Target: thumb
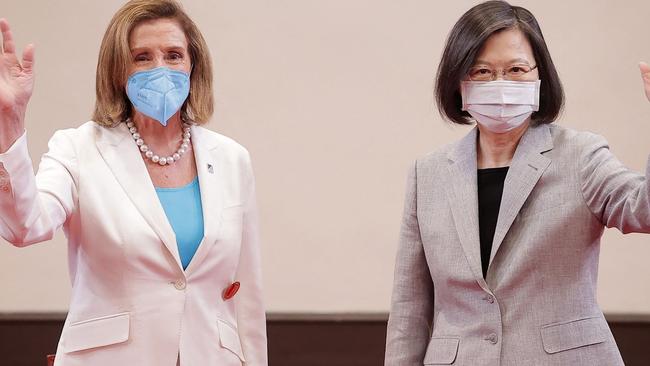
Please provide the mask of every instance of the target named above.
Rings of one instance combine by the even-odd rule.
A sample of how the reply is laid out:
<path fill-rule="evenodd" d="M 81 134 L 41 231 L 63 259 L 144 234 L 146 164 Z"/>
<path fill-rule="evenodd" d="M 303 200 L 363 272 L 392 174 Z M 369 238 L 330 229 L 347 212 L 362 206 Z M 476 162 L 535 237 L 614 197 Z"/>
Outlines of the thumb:
<path fill-rule="evenodd" d="M 650 81 L 650 65 L 649 65 L 645 62 L 640 62 L 639 64 L 639 68 L 641 72 L 642 76 L 646 81 Z"/>
<path fill-rule="evenodd" d="M 34 44 L 28 44 L 25 48 L 23 52 L 22 59 L 22 67 L 24 71 L 28 73 L 32 73 L 33 71 L 34 62 L 35 48 Z"/>

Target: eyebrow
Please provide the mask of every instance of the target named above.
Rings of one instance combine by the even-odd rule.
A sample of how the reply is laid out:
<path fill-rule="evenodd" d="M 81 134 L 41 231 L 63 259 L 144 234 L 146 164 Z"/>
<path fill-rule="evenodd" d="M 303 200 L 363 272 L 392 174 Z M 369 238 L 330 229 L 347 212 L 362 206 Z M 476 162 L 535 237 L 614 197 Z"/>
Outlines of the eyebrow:
<path fill-rule="evenodd" d="M 516 59 L 511 59 L 507 64 L 511 65 L 514 64 L 525 64 L 529 65 L 531 64 L 528 60 L 521 58 L 514 58 Z M 490 66 L 493 64 L 491 63 L 480 59 L 475 62 L 475 65 L 486 65 Z"/>
<path fill-rule="evenodd" d="M 167 45 L 162 47 L 165 50 L 179 50 L 184 51 L 185 47 L 178 45 Z M 130 53 L 135 53 L 141 51 L 146 51 L 151 49 L 151 47 L 141 46 L 143 47 L 134 47 L 130 48 Z"/>

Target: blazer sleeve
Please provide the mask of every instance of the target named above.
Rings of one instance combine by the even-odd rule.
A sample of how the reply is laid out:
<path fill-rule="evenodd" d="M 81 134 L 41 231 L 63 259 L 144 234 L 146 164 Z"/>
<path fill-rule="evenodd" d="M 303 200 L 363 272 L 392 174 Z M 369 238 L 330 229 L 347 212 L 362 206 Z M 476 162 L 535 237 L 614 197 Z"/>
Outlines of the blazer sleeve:
<path fill-rule="evenodd" d="M 422 365 L 431 332 L 431 325 L 433 320 L 434 288 L 424 250 L 419 228 L 417 212 L 417 162 L 408 176 L 405 204 L 396 259 L 391 306 L 388 323 L 385 362 L 385 366 L 409 366 Z"/>
<path fill-rule="evenodd" d="M 635 232 L 650 233 L 650 206 L 648 180 L 650 173 L 650 158 L 647 163 L 645 176 L 628 169 L 611 153 L 607 142 L 603 137 L 590 134 L 581 158 L 581 189 L 587 205 L 593 214 L 607 227 L 614 227 L 625 233 Z"/>
<path fill-rule="evenodd" d="M 243 227 L 240 258 L 236 279 L 241 283 L 239 294 L 235 296 L 238 330 L 240 337 L 246 366 L 268 366 L 267 353 L 266 319 L 262 288 L 261 253 L 258 225 L 258 213 L 256 199 L 254 178 L 249 156 L 247 152 L 245 166 L 247 174 L 247 198 L 244 204 L 243 219 Z"/>
<path fill-rule="evenodd" d="M 28 150 L 26 132 L 21 136 L 8 151 L 0 155 L 0 236 L 15 246 L 21 247 L 51 239 L 57 229 L 63 225 L 74 209 L 76 198 L 76 188 L 73 177 L 76 173 L 77 166 L 73 145 L 68 135 L 72 130 L 56 132 L 49 142 L 49 150 L 42 158 L 38 172 L 35 176 Z"/>

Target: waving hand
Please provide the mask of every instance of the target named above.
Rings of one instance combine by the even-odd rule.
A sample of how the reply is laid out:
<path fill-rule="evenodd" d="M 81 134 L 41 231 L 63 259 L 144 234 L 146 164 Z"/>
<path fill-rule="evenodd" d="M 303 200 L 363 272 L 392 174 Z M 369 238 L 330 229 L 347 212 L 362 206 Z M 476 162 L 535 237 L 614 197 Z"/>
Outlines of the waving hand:
<path fill-rule="evenodd" d="M 34 46 L 30 44 L 25 47 L 21 61 L 17 56 L 12 33 L 8 23 L 5 19 L 0 19 L 0 30 L 2 34 L 2 51 L 0 55 L 0 153 L 6 151 L 9 147 L 24 131 L 24 117 L 27 104 L 32 94 L 34 81 Z"/>

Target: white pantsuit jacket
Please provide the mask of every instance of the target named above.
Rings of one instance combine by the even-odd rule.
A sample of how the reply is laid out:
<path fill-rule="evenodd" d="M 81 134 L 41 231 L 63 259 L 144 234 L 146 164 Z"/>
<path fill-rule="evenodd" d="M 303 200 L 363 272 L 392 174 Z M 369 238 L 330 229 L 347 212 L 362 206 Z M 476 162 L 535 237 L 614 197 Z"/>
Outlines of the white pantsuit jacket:
<path fill-rule="evenodd" d="M 387 335 L 386 366 L 458 365 L 469 366 L 618 366 L 624 364 L 614 339 L 597 301 L 596 293 L 601 235 L 605 227 L 613 227 L 625 232 L 650 232 L 650 197 L 647 177 L 629 170 L 614 157 L 603 137 L 552 125 L 542 125 L 528 129 L 520 141 L 506 177 L 486 279 L 482 273 L 479 237 L 477 186 L 477 132 L 476 128 L 464 138 L 418 160 L 410 174 L 395 270 L 394 286 Z"/>
<path fill-rule="evenodd" d="M 267 366 L 266 328 L 261 286 L 260 253 L 253 172 L 248 152 L 233 140 L 195 125 L 191 131 L 200 187 L 205 226 L 203 239 L 186 271 L 181 266 L 175 235 L 157 196 L 140 153 L 124 123 L 112 129 L 88 121 L 82 127 L 55 132 L 35 177 L 24 135 L 0 159 L 0 235 L 15 246 L 24 246 L 51 239 L 58 228 L 62 226 L 68 240 L 69 271 L 72 284 L 72 299 L 56 354 L 56 366 L 175 366 L 180 352 L 180 365 Z M 241 282 L 241 288 L 232 299 L 224 300 L 224 291 L 235 282 Z"/>

